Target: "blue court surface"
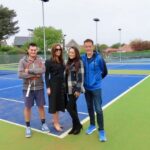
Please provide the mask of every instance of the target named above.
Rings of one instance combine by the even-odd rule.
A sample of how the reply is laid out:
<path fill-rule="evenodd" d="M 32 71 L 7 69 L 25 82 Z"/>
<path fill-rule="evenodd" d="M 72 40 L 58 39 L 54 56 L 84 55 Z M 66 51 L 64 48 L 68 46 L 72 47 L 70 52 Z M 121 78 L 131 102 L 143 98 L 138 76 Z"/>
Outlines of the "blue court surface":
<path fill-rule="evenodd" d="M 149 63 L 143 64 L 145 63 L 141 64 L 135 64 L 131 63 L 133 64 L 125 63 L 117 63 L 119 64 L 115 63 L 110 64 L 112 63 L 108 63 L 107 66 L 109 70 L 150 70 L 150 63 L 148 64 Z"/>
<path fill-rule="evenodd" d="M 12 74 L 14 75 L 10 75 L 0 76 L 0 119 L 19 124 L 24 126 L 24 118 L 23 114 L 24 104 L 22 96 L 22 80 L 18 79 L 16 74 Z M 102 90 L 103 106 L 104 106 L 110 102 L 124 92 L 133 86 L 146 77 L 147 76 L 141 75 L 108 75 L 102 82 Z M 53 127 L 52 120 L 52 116 L 47 112 L 48 110 L 47 106 L 45 107 L 46 113 L 46 117 L 47 123 L 51 131 L 50 135 L 60 137 L 66 134 L 67 132 L 71 127 L 71 119 L 68 113 L 67 112 L 63 113 L 60 113 L 60 122 L 63 127 L 63 132 L 57 133 Z M 79 97 L 78 102 L 78 111 L 80 119 L 83 122 L 87 119 L 88 115 L 84 96 L 83 94 Z M 32 128 L 36 128 L 34 129 L 40 130 L 41 126 L 41 123 L 38 114 L 37 107 L 33 107 L 32 110 L 32 117 L 31 124 Z M 46 101 L 47 100 L 47 96 L 45 92 Z"/>

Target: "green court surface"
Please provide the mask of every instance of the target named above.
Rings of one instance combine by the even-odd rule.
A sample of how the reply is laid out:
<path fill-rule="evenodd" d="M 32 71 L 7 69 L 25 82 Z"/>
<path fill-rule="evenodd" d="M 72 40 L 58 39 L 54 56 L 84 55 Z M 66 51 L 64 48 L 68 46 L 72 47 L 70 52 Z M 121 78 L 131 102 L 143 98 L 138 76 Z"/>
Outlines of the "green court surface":
<path fill-rule="evenodd" d="M 24 137 L 24 128 L 13 125 L 8 124 L 0 121 L 0 150 L 149 150 L 150 148 L 150 95 L 149 97 L 150 92 L 149 88 L 150 84 L 150 77 L 149 77 L 141 83 L 114 103 L 108 107 L 104 110 L 105 120 L 105 128 L 107 135 L 108 140 L 105 144 L 98 141 L 98 132 L 96 131 L 91 135 L 85 135 L 85 131 L 89 123 L 84 124 L 84 128 L 80 135 L 69 135 L 62 139 L 60 139 L 39 133 L 33 131 L 33 135 L 32 138 L 28 139 Z"/>
<path fill-rule="evenodd" d="M 150 70 L 109 70 L 109 74 L 127 74 L 130 75 L 128 74 L 135 75 L 150 75 Z"/>
<path fill-rule="evenodd" d="M 0 72 L 2 70 L 6 71 L 4 70 L 8 71 L 6 70 L 10 71 L 8 70 L 12 71 L 11 70 L 17 71 L 18 67 L 18 63 L 12 63 L 10 64 L 0 64 Z"/>

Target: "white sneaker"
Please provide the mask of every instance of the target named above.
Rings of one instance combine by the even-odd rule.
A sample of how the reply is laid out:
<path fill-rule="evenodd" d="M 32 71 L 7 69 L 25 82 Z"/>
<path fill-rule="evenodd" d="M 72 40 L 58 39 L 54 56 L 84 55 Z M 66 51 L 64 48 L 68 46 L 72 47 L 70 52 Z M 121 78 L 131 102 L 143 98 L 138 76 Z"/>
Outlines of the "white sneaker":
<path fill-rule="evenodd" d="M 30 138 L 32 133 L 31 130 L 31 128 L 30 127 L 26 127 L 25 136 L 26 138 Z"/>
<path fill-rule="evenodd" d="M 45 122 L 42 126 L 41 130 L 44 132 L 50 132 L 50 131 L 46 123 Z"/>

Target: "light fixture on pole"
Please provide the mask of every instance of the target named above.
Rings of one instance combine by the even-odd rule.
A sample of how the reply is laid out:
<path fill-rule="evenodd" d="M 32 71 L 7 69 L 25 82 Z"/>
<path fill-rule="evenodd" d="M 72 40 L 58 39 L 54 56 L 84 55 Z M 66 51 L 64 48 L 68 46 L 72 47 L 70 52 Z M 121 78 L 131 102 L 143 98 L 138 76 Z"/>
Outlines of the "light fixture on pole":
<path fill-rule="evenodd" d="M 96 50 L 98 50 L 98 22 L 101 20 L 99 18 L 95 18 L 92 20 L 96 22 Z"/>
<path fill-rule="evenodd" d="M 64 34 L 63 37 L 63 48 L 64 52 L 66 49 L 65 46 L 66 48 L 65 43 L 65 37 L 68 35 Z"/>
<path fill-rule="evenodd" d="M 34 30 L 29 28 L 27 29 L 29 32 L 29 37 L 32 37 L 32 34 Z"/>
<path fill-rule="evenodd" d="M 44 6 L 44 2 L 48 2 L 50 0 L 41 0 L 42 2 L 42 12 L 43 26 L 43 39 L 44 45 L 43 43 L 44 49 L 44 58 L 46 61 L 46 42 L 45 29 L 45 17 Z"/>
<path fill-rule="evenodd" d="M 121 49 L 121 41 L 122 43 L 121 38 L 121 33 L 122 29 L 120 28 L 118 29 L 119 33 L 119 46 L 120 58 L 120 62 L 122 62 L 122 58 Z"/>
<path fill-rule="evenodd" d="M 33 29 L 28 28 L 27 30 L 31 32 L 33 32 L 35 30 Z"/>
<path fill-rule="evenodd" d="M 32 41 L 33 33 L 34 30 L 29 28 L 27 29 L 29 33 L 29 42 L 31 42 Z"/>

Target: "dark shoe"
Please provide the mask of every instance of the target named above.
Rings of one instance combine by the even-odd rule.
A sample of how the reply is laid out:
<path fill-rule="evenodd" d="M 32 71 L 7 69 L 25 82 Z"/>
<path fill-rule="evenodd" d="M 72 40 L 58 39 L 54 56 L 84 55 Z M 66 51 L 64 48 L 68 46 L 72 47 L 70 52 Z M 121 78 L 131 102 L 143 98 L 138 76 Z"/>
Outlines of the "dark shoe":
<path fill-rule="evenodd" d="M 80 123 L 80 125 L 76 127 L 73 133 L 75 135 L 79 134 L 81 130 L 82 128 L 83 130 L 83 127 Z"/>
<path fill-rule="evenodd" d="M 68 134 L 73 134 L 75 130 L 75 128 L 72 128 Z"/>

